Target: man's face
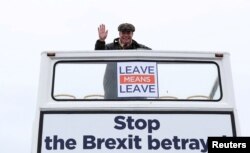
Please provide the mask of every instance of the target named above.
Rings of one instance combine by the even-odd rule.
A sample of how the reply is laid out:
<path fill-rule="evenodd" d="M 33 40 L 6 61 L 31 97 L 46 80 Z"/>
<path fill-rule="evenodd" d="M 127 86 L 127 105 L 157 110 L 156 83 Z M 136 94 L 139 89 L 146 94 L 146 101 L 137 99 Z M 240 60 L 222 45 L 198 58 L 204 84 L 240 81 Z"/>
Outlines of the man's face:
<path fill-rule="evenodd" d="M 124 32 L 119 32 L 120 40 L 122 44 L 127 45 L 131 43 L 132 42 L 133 32 L 129 31 L 122 31 Z"/>

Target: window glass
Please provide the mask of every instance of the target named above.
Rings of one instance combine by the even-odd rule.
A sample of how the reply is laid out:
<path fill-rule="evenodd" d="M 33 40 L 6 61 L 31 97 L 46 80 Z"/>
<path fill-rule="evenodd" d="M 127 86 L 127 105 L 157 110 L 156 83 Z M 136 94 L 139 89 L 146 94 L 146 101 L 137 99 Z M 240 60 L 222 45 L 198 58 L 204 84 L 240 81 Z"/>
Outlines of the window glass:
<path fill-rule="evenodd" d="M 221 97 L 221 91 L 218 66 L 212 62 L 176 62 L 165 61 L 167 62 L 138 61 L 110 62 L 112 61 L 102 62 L 81 62 L 69 61 L 65 62 L 61 61 L 55 65 L 54 72 L 52 95 L 55 100 L 77 100 L 81 101 L 88 100 L 154 100 L 163 100 L 188 101 L 192 100 L 213 101 L 218 101 Z"/>
<path fill-rule="evenodd" d="M 158 64 L 159 89 L 160 93 L 160 98 L 165 96 L 170 98 L 171 97 L 181 99 L 205 99 L 218 100 L 220 97 L 218 85 L 220 84 L 216 83 L 218 80 L 218 74 L 217 65 L 209 63 L 204 64 L 198 63 L 175 63 L 171 64 L 169 63 L 167 64 Z"/>

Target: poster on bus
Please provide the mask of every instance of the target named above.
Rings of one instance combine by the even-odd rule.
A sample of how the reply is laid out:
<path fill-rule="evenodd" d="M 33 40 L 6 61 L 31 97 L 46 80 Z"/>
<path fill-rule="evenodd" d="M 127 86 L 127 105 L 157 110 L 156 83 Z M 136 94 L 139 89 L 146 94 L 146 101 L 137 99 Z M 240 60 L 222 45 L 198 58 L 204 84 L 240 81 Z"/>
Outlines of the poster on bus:
<path fill-rule="evenodd" d="M 117 73 L 118 79 L 117 77 L 118 93 L 118 97 L 158 97 L 159 94 L 158 89 L 158 77 L 157 66 L 156 62 L 118 62 L 117 65 Z"/>
<path fill-rule="evenodd" d="M 188 112 L 186 113 L 180 112 L 101 112 L 45 112 L 41 114 L 39 137 L 39 146 L 38 153 L 108 153 L 154 153 L 158 152 L 162 153 L 166 152 L 177 153 L 204 153 L 208 152 L 208 144 L 207 142 L 208 136 L 235 136 L 235 125 L 233 125 L 233 116 L 230 112 L 220 113 L 206 113 Z"/>

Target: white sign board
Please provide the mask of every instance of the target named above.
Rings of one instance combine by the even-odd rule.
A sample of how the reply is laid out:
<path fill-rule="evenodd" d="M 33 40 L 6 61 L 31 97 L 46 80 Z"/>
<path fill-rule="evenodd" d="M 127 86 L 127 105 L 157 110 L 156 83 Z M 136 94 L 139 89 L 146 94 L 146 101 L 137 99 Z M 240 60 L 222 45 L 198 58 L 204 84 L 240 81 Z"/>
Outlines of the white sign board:
<path fill-rule="evenodd" d="M 156 62 L 118 62 L 117 65 L 117 73 L 118 97 L 158 97 L 158 87 L 157 66 Z"/>
<path fill-rule="evenodd" d="M 178 153 L 190 153 L 191 151 L 195 153 L 203 153 L 207 152 L 207 136 L 231 136 L 235 135 L 235 129 L 233 124 L 232 126 L 232 114 L 228 113 L 217 114 L 195 113 L 161 113 L 154 112 L 155 114 L 144 112 L 131 113 L 121 112 L 108 113 L 96 112 L 92 113 L 82 112 L 59 113 L 55 112 L 52 113 L 49 112 L 41 114 L 41 120 L 39 138 L 39 146 L 38 153 L 140 153 L 149 153 L 156 152 L 161 153 L 165 152 Z"/>

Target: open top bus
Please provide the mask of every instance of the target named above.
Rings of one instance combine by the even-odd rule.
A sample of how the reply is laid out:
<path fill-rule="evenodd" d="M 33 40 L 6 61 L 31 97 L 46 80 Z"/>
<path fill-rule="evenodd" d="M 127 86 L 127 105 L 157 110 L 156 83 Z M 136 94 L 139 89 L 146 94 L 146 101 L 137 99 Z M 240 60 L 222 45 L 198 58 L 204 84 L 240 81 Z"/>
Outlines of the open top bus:
<path fill-rule="evenodd" d="M 190 152 L 207 152 L 207 137 L 212 136 L 240 136 L 237 113 L 235 106 L 229 55 L 228 53 L 196 52 L 145 51 L 141 50 L 131 51 L 109 51 L 61 52 L 42 52 L 38 100 L 33 136 L 32 153 L 59 153 L 63 152 L 72 153 L 102 153 L 106 152 L 113 153 L 136 153 L 163 152 L 167 151 L 183 153 Z"/>

